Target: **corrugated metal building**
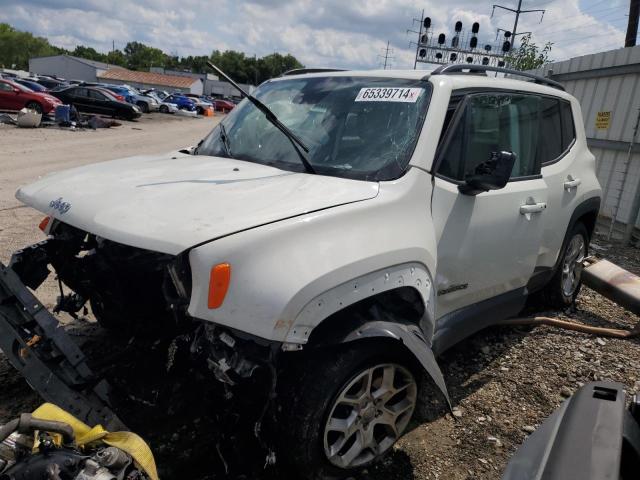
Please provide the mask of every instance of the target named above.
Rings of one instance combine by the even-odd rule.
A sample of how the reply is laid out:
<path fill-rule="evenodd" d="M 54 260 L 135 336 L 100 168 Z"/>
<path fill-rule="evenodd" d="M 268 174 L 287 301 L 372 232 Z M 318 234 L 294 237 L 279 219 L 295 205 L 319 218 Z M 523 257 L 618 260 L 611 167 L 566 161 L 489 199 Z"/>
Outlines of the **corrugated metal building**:
<path fill-rule="evenodd" d="M 56 56 L 37 57 L 29 59 L 29 71 L 35 74 L 44 75 L 51 75 L 69 80 L 79 80 L 89 82 L 96 82 L 99 75 L 110 69 L 119 68 L 118 66 L 68 55 L 54 55 Z"/>
<path fill-rule="evenodd" d="M 161 67 L 153 67 L 149 70 L 152 72 L 174 75 L 187 76 L 201 79 L 203 83 L 203 94 L 210 95 L 216 97 L 230 98 L 231 97 L 239 97 L 239 94 L 236 89 L 227 82 L 219 80 L 219 77 L 213 74 L 209 73 L 204 74 L 180 71 L 172 70 L 168 70 Z M 246 92 L 251 93 L 257 88 L 248 84 L 239 84 Z"/>
<path fill-rule="evenodd" d="M 546 76 L 563 84 L 568 92 L 575 96 L 581 104 L 589 146 L 596 158 L 597 174 L 603 189 L 603 203 L 601 207 L 601 217 L 605 217 L 608 225 L 610 218 L 616 218 L 616 230 L 618 234 L 627 230 L 624 226 L 629 223 L 640 227 L 637 210 L 640 205 L 635 199 L 640 199 L 640 145 L 634 143 L 630 157 L 629 150 L 640 113 L 640 46 L 636 46 L 573 58 L 566 61 L 551 63 L 533 72 Z M 635 143 L 640 139 L 636 136 Z"/>
<path fill-rule="evenodd" d="M 148 72 L 136 71 L 121 68 L 109 70 L 98 75 L 99 81 L 104 83 L 121 84 L 126 84 L 141 89 L 150 89 L 167 90 L 171 92 L 190 93 L 201 95 L 203 92 L 203 85 L 200 79 L 187 76 L 168 75 L 154 72 Z"/>

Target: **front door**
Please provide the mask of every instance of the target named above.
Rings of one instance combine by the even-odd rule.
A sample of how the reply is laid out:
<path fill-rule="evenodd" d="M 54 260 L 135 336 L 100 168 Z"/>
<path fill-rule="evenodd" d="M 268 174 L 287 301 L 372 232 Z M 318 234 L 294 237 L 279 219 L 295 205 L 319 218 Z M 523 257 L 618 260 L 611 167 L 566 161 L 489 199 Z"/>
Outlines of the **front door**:
<path fill-rule="evenodd" d="M 22 108 L 26 102 L 24 100 L 19 93 L 16 93 L 13 86 L 11 84 L 0 81 L 0 109 L 13 110 L 18 110 Z"/>
<path fill-rule="evenodd" d="M 432 213 L 438 245 L 438 267 L 435 279 L 438 291 L 436 313 L 438 318 L 466 307 L 474 308 L 479 302 L 516 295 L 524 298 L 523 289 L 533 274 L 538 261 L 545 218 L 547 187 L 540 174 L 540 163 L 538 159 L 540 108 L 540 97 L 532 95 L 487 92 L 468 95 L 459 103 L 451 124 L 444 138 L 434 167 L 435 171 Z M 491 157 L 492 152 L 508 151 L 517 154 L 510 180 L 504 188 L 486 192 L 473 196 L 460 193 L 457 187 L 463 183 L 466 176 L 474 173 L 477 166 Z M 495 316 L 500 315 L 496 307 Z"/>

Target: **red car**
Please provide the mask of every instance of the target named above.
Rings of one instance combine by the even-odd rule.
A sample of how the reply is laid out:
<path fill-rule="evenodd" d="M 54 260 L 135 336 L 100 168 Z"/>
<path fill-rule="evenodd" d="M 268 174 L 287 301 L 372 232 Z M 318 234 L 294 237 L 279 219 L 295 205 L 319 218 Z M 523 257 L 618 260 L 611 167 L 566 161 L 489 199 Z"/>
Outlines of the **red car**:
<path fill-rule="evenodd" d="M 235 106 L 236 105 L 232 102 L 227 100 L 221 99 L 216 99 L 213 101 L 214 109 L 217 111 L 228 112 L 232 110 Z"/>
<path fill-rule="evenodd" d="M 63 103 L 55 97 L 44 92 L 36 92 L 24 86 L 6 79 L 0 79 L 0 110 L 10 110 L 15 111 L 20 110 L 25 107 L 46 114 L 55 109 L 55 107 Z"/>

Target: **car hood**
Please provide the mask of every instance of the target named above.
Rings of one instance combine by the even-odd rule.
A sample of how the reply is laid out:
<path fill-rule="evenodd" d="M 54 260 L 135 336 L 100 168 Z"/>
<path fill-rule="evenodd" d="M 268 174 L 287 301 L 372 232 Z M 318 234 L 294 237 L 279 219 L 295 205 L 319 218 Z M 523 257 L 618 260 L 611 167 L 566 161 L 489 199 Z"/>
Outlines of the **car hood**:
<path fill-rule="evenodd" d="M 17 191 L 16 198 L 44 213 L 80 229 L 119 243 L 170 254 L 177 254 L 195 245 L 257 226 L 339 205 L 374 198 L 378 192 L 378 183 L 286 171 L 272 167 L 239 160 L 174 152 L 160 156 L 140 156 L 89 165 L 51 174 Z"/>

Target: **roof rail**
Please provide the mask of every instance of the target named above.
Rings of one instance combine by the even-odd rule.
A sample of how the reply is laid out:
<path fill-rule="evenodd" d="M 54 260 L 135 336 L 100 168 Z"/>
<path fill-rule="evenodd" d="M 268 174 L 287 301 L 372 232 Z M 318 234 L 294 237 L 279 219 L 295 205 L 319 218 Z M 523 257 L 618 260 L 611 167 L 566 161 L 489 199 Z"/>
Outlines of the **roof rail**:
<path fill-rule="evenodd" d="M 533 79 L 534 83 L 547 85 L 560 90 L 565 91 L 565 89 L 563 85 L 553 80 L 537 75 L 529 73 L 506 68 L 471 64 L 452 64 L 450 65 L 444 65 L 439 67 L 430 74 L 433 75 L 440 75 L 447 74 L 464 73 L 465 70 L 471 73 L 485 73 L 489 71 L 502 73 Z"/>
<path fill-rule="evenodd" d="M 346 71 L 345 69 L 329 68 L 300 68 L 298 69 L 293 69 L 285 72 L 280 76 L 287 76 L 305 74 L 311 73 L 334 72 Z"/>

